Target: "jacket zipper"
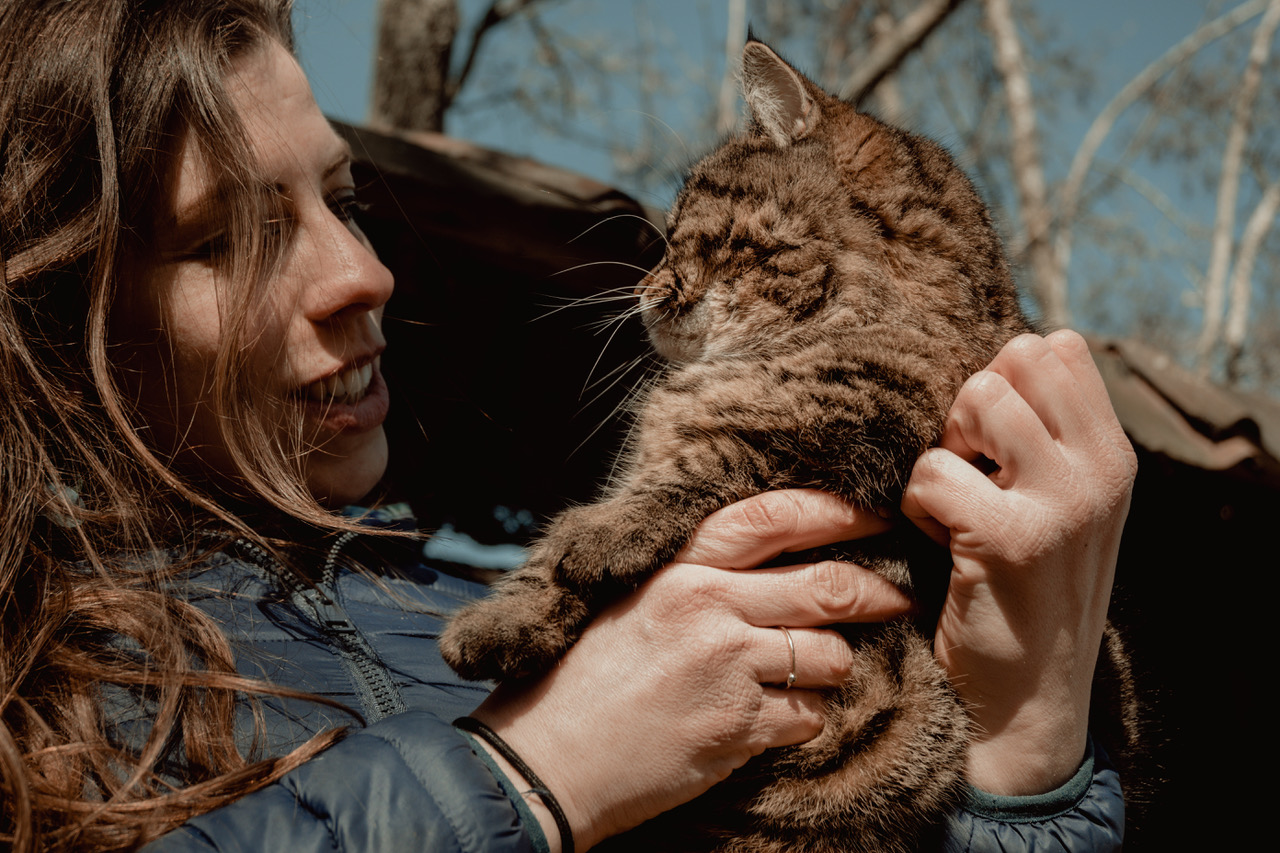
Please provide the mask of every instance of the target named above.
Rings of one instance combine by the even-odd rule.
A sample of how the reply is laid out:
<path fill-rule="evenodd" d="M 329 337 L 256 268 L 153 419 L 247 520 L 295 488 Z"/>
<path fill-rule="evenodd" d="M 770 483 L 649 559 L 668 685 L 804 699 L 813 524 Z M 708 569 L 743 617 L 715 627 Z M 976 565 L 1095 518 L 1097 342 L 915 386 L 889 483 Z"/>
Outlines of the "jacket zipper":
<path fill-rule="evenodd" d="M 314 584 L 309 584 L 259 546 L 243 538 L 236 539 L 235 544 L 254 564 L 284 584 L 298 610 L 314 617 L 314 623 L 335 650 L 355 688 L 367 725 L 407 709 L 400 691 L 370 642 L 356 626 L 335 598 L 339 558 L 342 550 L 357 534 L 349 531 L 342 534 L 330 549 L 320 579 Z"/>

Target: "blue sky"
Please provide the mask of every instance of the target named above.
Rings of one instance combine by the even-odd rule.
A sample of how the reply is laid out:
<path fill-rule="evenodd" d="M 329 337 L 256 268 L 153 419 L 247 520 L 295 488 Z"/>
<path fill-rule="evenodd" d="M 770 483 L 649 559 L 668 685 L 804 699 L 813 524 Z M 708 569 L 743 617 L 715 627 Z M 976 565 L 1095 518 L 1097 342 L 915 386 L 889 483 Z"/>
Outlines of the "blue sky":
<path fill-rule="evenodd" d="M 1074 0 L 1036 4 L 1045 20 L 1059 27 L 1062 39 L 1098 57 L 1098 104 L 1084 104 L 1080 129 L 1083 134 L 1084 116 L 1168 47 L 1194 29 L 1209 8 L 1222 5 L 1191 0 Z M 310 77 L 321 109 L 333 117 L 358 123 L 366 117 L 372 78 L 377 0 L 295 0 L 299 55 Z M 724 37 L 706 29 L 724 20 L 725 0 L 604 0 L 594 3 L 577 2 L 565 7 L 579 17 L 581 29 L 624 41 L 634 37 L 638 12 L 658 20 L 681 40 L 681 48 L 694 53 L 705 47 L 718 52 Z M 450 129 L 475 141 L 581 171 L 606 181 L 612 177 L 609 156 L 543 135 L 488 122 L 462 122 Z M 462 0 L 465 26 L 488 1 Z M 490 48 L 502 49 L 495 38 Z"/>

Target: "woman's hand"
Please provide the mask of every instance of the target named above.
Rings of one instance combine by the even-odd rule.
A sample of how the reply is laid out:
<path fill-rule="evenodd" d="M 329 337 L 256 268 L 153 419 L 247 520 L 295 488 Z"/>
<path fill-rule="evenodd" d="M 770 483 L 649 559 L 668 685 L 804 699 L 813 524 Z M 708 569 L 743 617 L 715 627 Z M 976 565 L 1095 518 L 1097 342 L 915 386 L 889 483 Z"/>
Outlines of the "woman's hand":
<path fill-rule="evenodd" d="M 1082 338 L 1065 330 L 1042 338 L 1026 334 L 1007 344 L 990 366 L 967 381 L 951 410 L 940 446 L 925 453 L 916 465 L 902 505 L 904 513 L 941 543 L 949 543 L 954 563 L 948 596 L 936 630 L 935 653 L 973 713 L 976 736 L 969 753 L 968 776 L 974 786 L 996 794 L 1029 794 L 1052 790 L 1074 774 L 1084 753 L 1092 675 L 1103 631 L 1120 539 L 1136 470 L 1136 457 L 1114 415 L 1105 388 Z M 985 457 L 999 467 L 989 475 L 973 463 Z"/>
<path fill-rule="evenodd" d="M 822 731 L 822 697 L 813 689 L 840 684 L 852 663 L 849 648 L 834 632 L 813 627 L 837 622 L 880 621 L 903 613 L 911 602 L 895 587 L 863 568 L 833 562 L 745 571 L 782 553 L 868 536 L 888 527 L 884 519 L 816 491 L 794 490 L 762 494 L 721 510 L 707 519 L 675 561 L 639 590 L 602 613 L 552 672 L 531 684 L 500 687 L 476 712 L 528 762 L 564 806 L 580 850 L 699 795 L 766 748 L 808 741 Z M 795 689 L 784 689 L 792 664 L 790 646 L 777 625 L 788 625 L 795 648 Z M 559 838 L 548 816 L 534 808 L 554 848 Z"/>

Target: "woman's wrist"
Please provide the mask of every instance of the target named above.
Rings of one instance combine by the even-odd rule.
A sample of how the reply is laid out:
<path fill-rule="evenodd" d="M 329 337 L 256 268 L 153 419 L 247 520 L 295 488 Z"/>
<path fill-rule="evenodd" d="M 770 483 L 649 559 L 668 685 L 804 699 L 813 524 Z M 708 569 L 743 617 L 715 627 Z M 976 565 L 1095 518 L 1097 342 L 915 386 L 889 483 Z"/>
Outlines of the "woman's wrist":
<path fill-rule="evenodd" d="M 1088 735 L 1087 704 L 1079 711 L 1071 701 L 1026 703 L 1011 715 L 992 715 L 971 699 L 974 737 L 968 749 L 966 774 L 971 785 L 992 794 L 1006 796 L 1023 796 L 1041 794 L 1057 789 L 1076 773 L 1086 752 Z"/>
<path fill-rule="evenodd" d="M 1029 822 L 1048 819 L 1072 811 L 1088 793 L 1098 769 L 1114 771 L 1104 758 L 1100 766 L 1091 738 L 1086 738 L 1085 754 L 1071 777 L 1055 788 L 1038 794 L 1008 795 L 992 794 L 971 784 L 964 803 L 965 811 L 990 819 L 1005 822 Z"/>
<path fill-rule="evenodd" d="M 467 733 L 475 748 L 483 751 L 486 762 L 510 783 L 509 793 L 518 809 L 521 805 L 536 822 L 548 853 L 574 853 L 573 834 L 563 810 L 554 795 L 524 761 L 514 754 L 514 750 L 483 723 L 469 717 L 455 721 L 455 726 Z M 535 834 L 535 850 L 540 848 Z"/>

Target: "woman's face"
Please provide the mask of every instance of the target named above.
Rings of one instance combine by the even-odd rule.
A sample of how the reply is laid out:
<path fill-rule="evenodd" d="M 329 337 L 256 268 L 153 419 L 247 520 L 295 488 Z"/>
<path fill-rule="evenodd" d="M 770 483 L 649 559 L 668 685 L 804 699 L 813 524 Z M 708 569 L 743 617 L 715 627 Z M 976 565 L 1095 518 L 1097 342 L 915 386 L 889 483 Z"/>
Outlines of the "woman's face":
<path fill-rule="evenodd" d="M 246 335 L 248 380 L 288 408 L 277 429 L 296 428 L 301 413 L 304 481 L 318 501 L 333 508 L 359 499 L 369 492 L 385 470 L 388 452 L 382 425 L 388 409 L 388 393 L 378 367 L 384 341 L 380 327 L 383 306 L 392 293 L 393 280 L 352 218 L 356 206 L 349 150 L 319 111 L 300 67 L 283 47 L 272 42 L 240 58 L 226 80 L 260 172 L 274 186 L 281 220 L 263 224 L 281 233 L 284 245 Z M 156 217 L 154 256 L 126 298 L 128 327 L 143 337 L 158 334 L 173 357 L 172 369 L 144 371 L 138 378 L 140 402 L 159 446 L 175 448 L 181 458 L 216 476 L 235 472 L 208 395 L 222 327 L 218 305 L 232 293 L 214 248 L 227 232 L 216 199 L 230 189 L 218 186 L 199 147 L 189 136 L 180 145 L 168 196 L 168 208 Z"/>

